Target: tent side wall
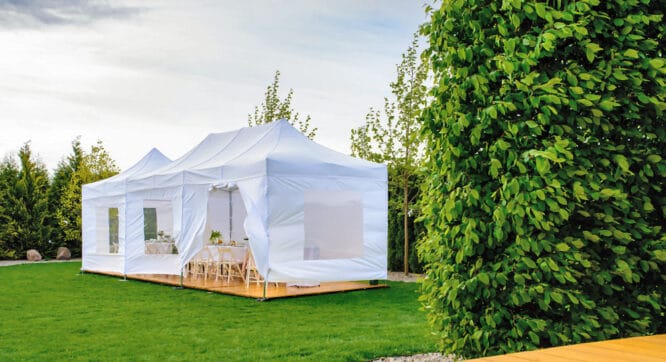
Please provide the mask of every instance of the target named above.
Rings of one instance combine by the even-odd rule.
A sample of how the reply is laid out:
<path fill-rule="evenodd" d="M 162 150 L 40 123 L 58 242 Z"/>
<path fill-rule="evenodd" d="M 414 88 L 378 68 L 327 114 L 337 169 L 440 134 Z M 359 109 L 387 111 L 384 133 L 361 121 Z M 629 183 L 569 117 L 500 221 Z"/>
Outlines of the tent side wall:
<path fill-rule="evenodd" d="M 125 196 L 110 196 L 112 197 L 83 198 L 82 203 L 82 270 L 123 273 L 125 262 L 124 250 L 125 242 L 125 222 L 124 218 L 125 202 Z M 116 241 L 111 239 L 111 222 L 110 209 L 115 209 L 116 215 L 114 223 L 117 227 L 117 244 L 112 243 Z M 84 185 L 84 197 L 86 188 Z"/>
<path fill-rule="evenodd" d="M 268 220 L 269 250 L 269 267 L 268 280 L 284 282 L 297 281 L 336 281 L 378 279 L 387 279 L 387 240 L 388 198 L 386 180 L 328 176 L 319 177 L 307 176 L 268 176 L 268 194 L 269 216 Z"/>
<path fill-rule="evenodd" d="M 180 237 L 180 228 L 182 217 L 182 187 L 169 187 L 144 191 L 131 192 L 127 194 L 126 215 L 126 232 L 125 252 L 126 258 L 124 274 L 170 274 L 175 275 L 180 274 L 179 262 L 180 258 L 178 254 L 146 254 L 145 218 L 145 208 L 162 208 L 168 210 L 170 214 L 166 223 L 167 230 L 177 241 Z M 164 227 L 156 226 L 156 230 Z M 157 217 L 162 213 L 158 210 Z M 156 221 L 160 224 L 164 222 Z"/>

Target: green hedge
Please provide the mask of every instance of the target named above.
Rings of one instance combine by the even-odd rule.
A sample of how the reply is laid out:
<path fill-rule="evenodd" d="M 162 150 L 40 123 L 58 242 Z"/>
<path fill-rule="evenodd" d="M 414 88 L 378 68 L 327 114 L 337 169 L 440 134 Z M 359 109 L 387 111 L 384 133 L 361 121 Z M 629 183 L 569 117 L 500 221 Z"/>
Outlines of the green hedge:
<path fill-rule="evenodd" d="M 666 205 L 664 190 L 666 135 L 664 114 L 665 80 L 663 1 L 487 1 L 463 0 L 444 2 L 440 9 L 430 9 L 431 21 L 422 28 L 431 45 L 426 53 L 433 65 L 436 86 L 432 89 L 433 102 L 423 115 L 430 175 L 425 182 L 422 205 L 428 236 L 418 249 L 427 271 L 422 300 L 444 351 L 471 357 L 588 341 L 665 332 L 666 238 L 664 232 Z"/>

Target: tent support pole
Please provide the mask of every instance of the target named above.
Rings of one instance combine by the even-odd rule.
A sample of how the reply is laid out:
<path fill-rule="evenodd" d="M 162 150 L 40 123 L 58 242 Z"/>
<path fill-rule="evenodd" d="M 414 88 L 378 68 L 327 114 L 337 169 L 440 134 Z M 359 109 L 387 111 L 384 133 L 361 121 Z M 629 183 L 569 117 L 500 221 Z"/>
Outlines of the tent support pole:
<path fill-rule="evenodd" d="M 267 288 L 268 282 L 267 280 L 269 272 L 268 270 L 265 277 L 264 276 L 263 287 L 263 297 L 261 298 L 259 298 L 256 300 L 262 302 L 267 300 Z"/>
<path fill-rule="evenodd" d="M 180 284 L 179 286 L 173 287 L 173 289 L 178 290 L 184 289 L 183 282 L 183 270 L 181 267 L 180 274 Z"/>

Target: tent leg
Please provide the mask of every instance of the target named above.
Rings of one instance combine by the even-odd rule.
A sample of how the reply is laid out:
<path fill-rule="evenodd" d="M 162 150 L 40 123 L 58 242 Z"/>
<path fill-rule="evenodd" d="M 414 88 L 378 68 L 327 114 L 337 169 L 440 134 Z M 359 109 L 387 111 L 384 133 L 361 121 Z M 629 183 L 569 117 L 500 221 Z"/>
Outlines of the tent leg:
<path fill-rule="evenodd" d="M 180 285 L 172 288 L 175 290 L 179 290 L 184 289 L 183 282 L 183 271 L 181 267 L 180 276 Z"/>
<path fill-rule="evenodd" d="M 262 298 L 258 298 L 257 301 L 266 301 L 267 299 L 267 292 L 268 280 L 267 282 L 269 271 L 267 271 L 265 278 L 264 276 L 263 289 L 263 296 Z"/>
<path fill-rule="evenodd" d="M 119 281 L 124 282 L 126 282 L 127 281 L 126 274 L 123 274 L 123 279 L 119 279 Z"/>

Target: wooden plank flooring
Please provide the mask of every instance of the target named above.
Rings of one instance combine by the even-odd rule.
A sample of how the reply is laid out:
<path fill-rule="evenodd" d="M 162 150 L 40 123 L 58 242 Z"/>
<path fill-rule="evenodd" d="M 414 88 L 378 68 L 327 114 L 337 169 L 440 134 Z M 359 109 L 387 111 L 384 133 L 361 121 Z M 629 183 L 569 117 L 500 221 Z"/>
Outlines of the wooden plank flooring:
<path fill-rule="evenodd" d="M 480 362 L 538 361 L 542 362 L 569 361 L 619 361 L 662 362 L 666 361 L 666 334 L 638 337 L 587 343 L 537 350 L 469 360 Z"/>
<path fill-rule="evenodd" d="M 269 283 L 266 289 L 266 294 L 265 299 L 283 298 L 351 291 L 381 288 L 389 287 L 385 284 L 371 285 L 366 282 L 326 282 L 317 287 L 297 287 L 291 286 L 287 287 L 285 283 Z M 225 280 L 221 280 L 197 278 L 183 278 L 183 285 L 185 288 L 196 289 L 219 293 L 259 299 L 264 299 L 264 288 L 263 283 L 250 283 L 249 286 L 239 280 L 232 280 L 229 284 Z M 174 286 L 180 286 L 180 276 L 171 275 L 149 274 L 126 275 L 127 279 L 144 281 Z M 105 275 L 123 278 L 123 274 L 86 270 L 84 272 Z"/>

